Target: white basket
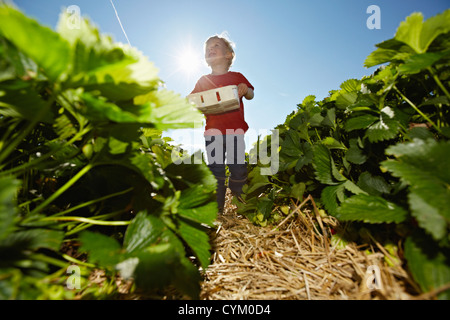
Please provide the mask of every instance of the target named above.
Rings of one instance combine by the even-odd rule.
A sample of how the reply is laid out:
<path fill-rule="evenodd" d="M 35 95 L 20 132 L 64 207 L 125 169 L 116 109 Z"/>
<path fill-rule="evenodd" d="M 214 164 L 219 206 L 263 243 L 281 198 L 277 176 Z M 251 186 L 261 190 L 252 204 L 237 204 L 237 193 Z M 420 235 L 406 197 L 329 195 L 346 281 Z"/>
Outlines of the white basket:
<path fill-rule="evenodd" d="M 198 109 L 204 114 L 218 114 L 227 112 L 239 109 L 240 103 L 237 86 L 235 85 L 232 85 L 214 89 L 192 94 L 187 97 L 190 102 L 195 104 Z"/>

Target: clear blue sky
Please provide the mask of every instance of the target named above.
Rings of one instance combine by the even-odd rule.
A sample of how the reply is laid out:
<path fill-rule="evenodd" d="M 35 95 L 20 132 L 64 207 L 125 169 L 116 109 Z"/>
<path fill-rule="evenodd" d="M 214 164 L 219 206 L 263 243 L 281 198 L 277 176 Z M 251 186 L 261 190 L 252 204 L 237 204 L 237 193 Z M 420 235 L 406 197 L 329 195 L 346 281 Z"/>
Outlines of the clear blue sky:
<path fill-rule="evenodd" d="M 330 90 L 337 89 L 342 82 L 350 78 L 360 78 L 375 71 L 363 67 L 364 60 L 375 48 L 375 44 L 393 37 L 400 22 L 413 12 L 418 11 L 423 13 L 426 19 L 450 7 L 450 0 L 307 0 L 269 0 L 166 0 L 162 1 L 140 0 L 113 0 L 121 21 L 131 43 L 150 58 L 160 70 L 160 78 L 166 82 L 167 88 L 186 96 L 193 88 L 198 78 L 210 71 L 205 64 L 200 64 L 196 71 L 190 74 L 181 70 L 177 59 L 190 47 L 202 59 L 203 43 L 209 36 L 227 31 L 231 39 L 236 45 L 236 58 L 232 70 L 242 72 L 255 87 L 255 99 L 244 102 L 246 119 L 250 127 L 257 132 L 273 129 L 277 125 L 284 122 L 286 117 L 305 96 L 312 94 L 320 100 L 327 96 Z M 103 33 L 111 34 L 116 41 L 127 43 L 109 0 L 13 0 L 15 4 L 26 14 L 53 28 L 55 27 L 62 8 L 72 5 L 80 6 L 82 16 L 87 16 L 98 25 Z M 378 5 L 381 11 L 381 29 L 367 29 L 366 22 L 370 15 L 366 11 L 370 5 Z"/>

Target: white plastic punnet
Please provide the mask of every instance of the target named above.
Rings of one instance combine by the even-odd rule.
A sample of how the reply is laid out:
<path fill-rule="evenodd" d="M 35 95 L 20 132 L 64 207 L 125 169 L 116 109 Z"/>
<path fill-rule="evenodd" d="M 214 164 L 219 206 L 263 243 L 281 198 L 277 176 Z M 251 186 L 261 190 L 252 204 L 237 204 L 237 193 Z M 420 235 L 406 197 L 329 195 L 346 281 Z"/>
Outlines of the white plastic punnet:
<path fill-rule="evenodd" d="M 187 97 L 190 102 L 195 104 L 200 111 L 205 114 L 218 114 L 227 112 L 239 109 L 240 103 L 237 86 L 235 85 L 232 85 L 223 87 L 209 90 L 192 94 Z"/>

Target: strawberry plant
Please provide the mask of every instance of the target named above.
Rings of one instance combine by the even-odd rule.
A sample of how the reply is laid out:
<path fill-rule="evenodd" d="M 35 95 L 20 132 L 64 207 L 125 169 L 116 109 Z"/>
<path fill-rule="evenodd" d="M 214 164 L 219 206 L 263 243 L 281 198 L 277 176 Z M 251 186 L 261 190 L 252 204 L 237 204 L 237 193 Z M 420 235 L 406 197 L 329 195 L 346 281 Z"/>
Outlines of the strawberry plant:
<path fill-rule="evenodd" d="M 63 12 L 55 31 L 41 25 L 10 6 L 0 5 L 0 288 L 0 298 L 7 299 L 110 297 L 117 291 L 111 281 L 119 274 L 123 279 L 134 278 L 137 289 L 148 290 L 173 285 L 190 297 L 199 297 L 200 268 L 206 268 L 210 257 L 207 227 L 212 226 L 217 209 L 214 199 L 215 181 L 205 164 L 174 164 L 171 156 L 173 147 L 162 136 L 163 130 L 189 127 L 203 117 L 184 98 L 163 88 L 155 67 L 142 53 L 132 47 L 115 42 L 108 36 L 104 35 L 87 19 L 82 19 L 79 28 L 72 28 L 69 15 Z M 68 264 L 75 264 L 82 269 L 79 290 L 65 290 Z M 93 268 L 104 269 L 110 281 L 97 288 L 86 280 Z"/>
<path fill-rule="evenodd" d="M 244 194 L 245 204 L 237 203 L 239 211 L 256 223 L 263 224 L 283 218 L 292 200 L 301 202 L 305 194 L 310 194 L 323 209 L 343 222 L 357 222 L 369 225 L 397 225 L 401 233 L 404 252 L 410 272 L 423 291 L 438 289 L 450 282 L 450 265 L 448 261 L 450 246 L 449 230 L 450 226 L 450 181 L 448 159 L 450 155 L 450 96 L 449 92 L 450 30 L 450 9 L 425 21 L 420 13 L 414 13 L 401 23 L 394 37 L 377 45 L 377 49 L 366 58 L 365 67 L 380 66 L 372 76 L 344 81 L 338 90 L 331 91 L 328 97 L 318 102 L 314 96 L 307 96 L 296 110 L 288 115 L 285 122 L 276 127 L 280 136 L 279 171 L 272 176 L 261 176 L 262 164 L 250 166 L 249 181 Z M 450 290 L 440 293 L 440 298 L 449 299 Z M 267 140 L 270 136 L 256 145 L 250 156 Z"/>

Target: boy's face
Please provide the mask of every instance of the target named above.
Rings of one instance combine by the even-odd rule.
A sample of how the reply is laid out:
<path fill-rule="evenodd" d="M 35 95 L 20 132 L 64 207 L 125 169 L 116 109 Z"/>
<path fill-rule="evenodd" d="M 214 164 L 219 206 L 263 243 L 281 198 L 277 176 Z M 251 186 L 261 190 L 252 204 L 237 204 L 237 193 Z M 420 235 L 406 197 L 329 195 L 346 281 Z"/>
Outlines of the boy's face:
<path fill-rule="evenodd" d="M 205 59 L 208 65 L 212 66 L 216 64 L 226 62 L 230 62 L 232 58 L 232 54 L 227 47 L 223 40 L 215 38 L 211 38 L 206 44 L 205 49 Z"/>

